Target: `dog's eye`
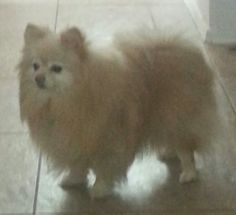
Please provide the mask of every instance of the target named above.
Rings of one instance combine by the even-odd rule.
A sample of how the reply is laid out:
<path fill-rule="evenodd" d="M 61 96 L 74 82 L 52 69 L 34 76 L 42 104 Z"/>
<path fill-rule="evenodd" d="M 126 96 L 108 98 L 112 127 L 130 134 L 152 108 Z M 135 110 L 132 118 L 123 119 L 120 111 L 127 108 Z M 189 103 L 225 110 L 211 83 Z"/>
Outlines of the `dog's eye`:
<path fill-rule="evenodd" d="M 34 71 L 37 71 L 40 67 L 41 66 L 37 63 L 33 63 L 33 67 Z"/>
<path fill-rule="evenodd" d="M 52 65 L 50 69 L 52 72 L 59 73 L 62 71 L 62 67 L 58 65 Z"/>

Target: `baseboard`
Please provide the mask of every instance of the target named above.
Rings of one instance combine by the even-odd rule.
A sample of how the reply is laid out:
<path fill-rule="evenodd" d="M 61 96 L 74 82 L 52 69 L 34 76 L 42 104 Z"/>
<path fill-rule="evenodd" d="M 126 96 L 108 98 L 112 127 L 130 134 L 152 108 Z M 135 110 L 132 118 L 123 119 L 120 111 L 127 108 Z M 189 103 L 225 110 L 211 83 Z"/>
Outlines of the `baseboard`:
<path fill-rule="evenodd" d="M 231 46 L 231 45 L 235 46 L 236 44 L 236 31 L 228 32 L 214 32 L 209 29 L 208 30 L 206 34 L 206 36 L 205 38 L 206 42 L 217 44 L 219 44 Z"/>

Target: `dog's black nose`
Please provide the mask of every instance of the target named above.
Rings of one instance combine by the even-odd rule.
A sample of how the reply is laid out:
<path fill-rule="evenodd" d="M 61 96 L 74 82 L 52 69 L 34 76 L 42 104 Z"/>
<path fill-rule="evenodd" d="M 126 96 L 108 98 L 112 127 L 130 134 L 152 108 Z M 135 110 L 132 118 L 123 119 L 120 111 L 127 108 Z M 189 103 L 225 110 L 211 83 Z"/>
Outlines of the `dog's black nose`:
<path fill-rule="evenodd" d="M 39 75 L 35 77 L 35 79 L 36 83 L 39 88 L 45 88 L 45 80 L 46 80 L 44 75 Z"/>

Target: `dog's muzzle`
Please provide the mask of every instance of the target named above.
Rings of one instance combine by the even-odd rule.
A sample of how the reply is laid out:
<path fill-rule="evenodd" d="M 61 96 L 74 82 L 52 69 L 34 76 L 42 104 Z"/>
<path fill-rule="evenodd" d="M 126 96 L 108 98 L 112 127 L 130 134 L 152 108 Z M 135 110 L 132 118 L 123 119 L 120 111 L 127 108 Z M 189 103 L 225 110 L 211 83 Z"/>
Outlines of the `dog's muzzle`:
<path fill-rule="evenodd" d="M 35 77 L 35 79 L 36 83 L 39 88 L 44 89 L 45 88 L 45 84 L 46 80 L 44 75 L 39 75 Z"/>

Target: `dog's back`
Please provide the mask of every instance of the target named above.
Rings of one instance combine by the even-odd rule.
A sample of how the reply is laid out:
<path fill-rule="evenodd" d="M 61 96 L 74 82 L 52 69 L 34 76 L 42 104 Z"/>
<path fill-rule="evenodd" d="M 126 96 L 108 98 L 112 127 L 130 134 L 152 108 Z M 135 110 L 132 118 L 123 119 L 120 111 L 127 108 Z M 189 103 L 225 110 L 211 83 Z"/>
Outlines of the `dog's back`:
<path fill-rule="evenodd" d="M 214 109 L 215 105 L 214 101 L 213 88 L 214 81 L 213 72 L 206 62 L 200 50 L 192 45 L 178 39 L 174 39 L 171 41 L 146 41 L 146 42 L 128 45 L 123 46 L 122 42 L 120 47 L 133 71 L 134 76 L 139 76 L 148 91 L 149 97 L 149 113 L 152 117 L 153 124 L 160 124 L 160 126 L 166 125 L 165 129 L 172 129 L 176 130 L 180 125 L 181 130 L 185 127 L 189 129 L 194 125 L 195 120 L 199 121 L 199 117 L 204 115 L 202 120 L 204 121 L 207 114 Z"/>

